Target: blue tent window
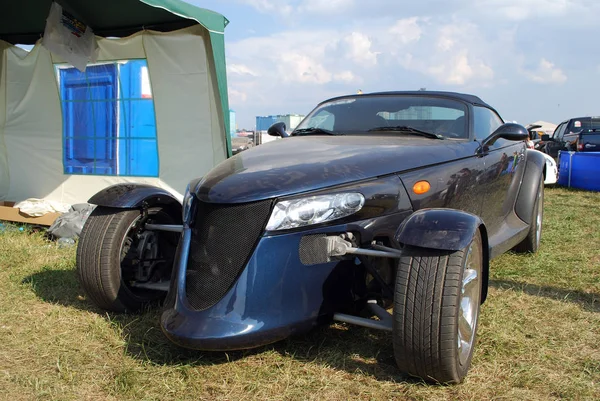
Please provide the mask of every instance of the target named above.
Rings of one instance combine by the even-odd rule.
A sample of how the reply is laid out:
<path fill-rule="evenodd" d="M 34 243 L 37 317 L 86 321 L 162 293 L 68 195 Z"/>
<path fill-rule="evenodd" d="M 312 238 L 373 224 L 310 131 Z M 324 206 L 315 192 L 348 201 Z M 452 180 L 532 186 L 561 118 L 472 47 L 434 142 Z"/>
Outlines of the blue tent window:
<path fill-rule="evenodd" d="M 63 65 L 55 65 L 59 82 L 63 119 L 63 162 L 65 174 L 158 177 L 159 169 L 158 149 L 154 105 L 146 60 L 126 60 L 88 66 L 85 72 Z"/>

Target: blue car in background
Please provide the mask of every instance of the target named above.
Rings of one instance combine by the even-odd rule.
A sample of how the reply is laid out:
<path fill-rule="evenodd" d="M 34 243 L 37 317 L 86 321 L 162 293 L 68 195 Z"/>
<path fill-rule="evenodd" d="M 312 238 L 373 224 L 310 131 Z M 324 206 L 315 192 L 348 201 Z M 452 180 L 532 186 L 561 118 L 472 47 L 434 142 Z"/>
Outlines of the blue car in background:
<path fill-rule="evenodd" d="M 476 342 L 480 307 L 487 295 L 490 260 L 508 251 L 536 252 L 541 242 L 545 159 L 540 152 L 527 149 L 528 131 L 514 123 L 504 124 L 497 111 L 476 96 L 445 92 L 416 91 L 375 93 L 337 97 L 320 103 L 290 135 L 283 123 L 273 124 L 268 133 L 282 138 L 244 151 L 221 163 L 203 177 L 191 180 L 182 205 L 165 190 L 145 185 L 129 184 L 109 187 L 88 200 L 98 206 L 87 221 L 78 244 L 77 263 L 81 284 L 89 299 L 104 310 L 133 313 L 157 302 L 162 306 L 160 325 L 167 338 L 184 347 L 202 350 L 232 350 L 256 347 L 306 332 L 317 325 L 337 321 L 392 332 L 395 361 L 403 372 L 436 383 L 460 383 L 468 372 Z"/>

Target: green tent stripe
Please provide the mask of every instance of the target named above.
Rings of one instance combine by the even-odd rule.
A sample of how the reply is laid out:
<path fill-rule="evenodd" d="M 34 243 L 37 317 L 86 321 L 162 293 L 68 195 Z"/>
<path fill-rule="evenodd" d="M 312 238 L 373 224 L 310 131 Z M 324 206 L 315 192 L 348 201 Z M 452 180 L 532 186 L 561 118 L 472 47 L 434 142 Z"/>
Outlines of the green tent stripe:
<path fill-rule="evenodd" d="M 183 18 L 191 19 L 195 20 L 202 25 L 209 31 L 223 34 L 225 27 L 229 22 L 224 16 L 213 11 L 197 7 L 181 0 L 139 0 L 142 2 L 151 6 L 164 9 Z"/>
<path fill-rule="evenodd" d="M 232 157 L 232 149 L 230 133 L 229 134 L 230 126 L 230 118 L 228 96 L 228 92 L 225 55 L 224 35 L 220 35 L 212 32 L 210 34 L 217 79 L 217 81 L 223 115 L 227 152 L 228 157 Z"/>

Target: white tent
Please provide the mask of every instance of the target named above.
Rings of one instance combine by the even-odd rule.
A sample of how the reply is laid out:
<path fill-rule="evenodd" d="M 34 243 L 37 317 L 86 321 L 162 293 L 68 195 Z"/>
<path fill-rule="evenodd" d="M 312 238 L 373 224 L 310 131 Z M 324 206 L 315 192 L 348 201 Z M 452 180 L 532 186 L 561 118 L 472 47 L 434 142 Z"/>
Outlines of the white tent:
<path fill-rule="evenodd" d="M 43 46 L 40 39 L 29 52 L 0 39 L 0 200 L 17 201 L 33 197 L 70 204 L 84 202 L 96 192 L 114 183 L 139 182 L 157 185 L 180 197 L 189 181 L 204 174 L 216 164 L 228 157 L 227 119 L 222 110 L 227 110 L 226 85 L 224 81 L 224 61 L 214 57 L 218 49 L 222 54 L 222 37 L 215 42 L 215 31 L 192 20 L 185 28 L 165 31 L 142 29 L 124 38 L 96 37 L 99 49 L 96 63 L 88 65 L 85 74 L 77 71 Z M 91 81 L 103 82 L 102 71 L 109 71 L 113 80 L 101 88 Z M 140 86 L 135 95 L 124 96 L 126 85 Z M 133 77 L 125 76 L 125 67 L 137 62 L 142 67 L 127 70 Z M 160 5 L 148 13 L 165 13 L 165 7 Z M 91 91 L 102 93 L 102 98 L 89 98 Z M 185 7 L 175 1 L 169 0 L 162 4 Z M 70 78 L 69 87 L 62 81 Z M 222 15 L 221 27 L 227 23 Z"/>
<path fill-rule="evenodd" d="M 527 128 L 535 126 L 541 126 L 534 129 L 537 131 L 542 131 L 548 135 L 552 135 L 557 126 L 558 125 L 549 122 L 543 121 L 540 120 L 530 124 L 525 128 Z"/>

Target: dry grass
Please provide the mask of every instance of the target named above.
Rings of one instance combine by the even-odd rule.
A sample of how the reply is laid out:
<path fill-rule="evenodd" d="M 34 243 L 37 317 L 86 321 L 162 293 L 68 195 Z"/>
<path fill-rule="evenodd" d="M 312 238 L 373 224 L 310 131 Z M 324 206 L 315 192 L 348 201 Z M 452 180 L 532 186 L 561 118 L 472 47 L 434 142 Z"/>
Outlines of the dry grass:
<path fill-rule="evenodd" d="M 482 310 L 479 343 L 470 373 L 463 384 L 456 386 L 431 386 L 399 375 L 393 363 L 390 334 L 337 324 L 270 346 L 246 352 L 227 353 L 204 353 L 182 350 L 170 344 L 160 331 L 155 310 L 140 316 L 110 315 L 96 309 L 83 298 L 76 281 L 73 248 L 59 249 L 40 234 L 28 232 L 0 232 L 0 399 L 82 400 L 87 399 L 199 400 L 204 399 L 312 399 L 505 400 L 600 400 L 600 222 L 600 194 L 549 188 L 546 193 L 545 220 L 542 248 L 537 255 L 507 254 L 494 261 L 490 295 Z"/>

